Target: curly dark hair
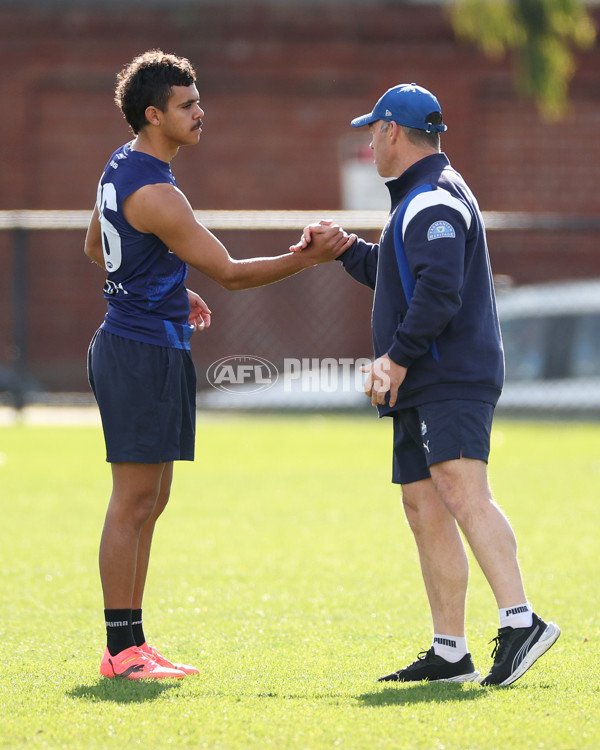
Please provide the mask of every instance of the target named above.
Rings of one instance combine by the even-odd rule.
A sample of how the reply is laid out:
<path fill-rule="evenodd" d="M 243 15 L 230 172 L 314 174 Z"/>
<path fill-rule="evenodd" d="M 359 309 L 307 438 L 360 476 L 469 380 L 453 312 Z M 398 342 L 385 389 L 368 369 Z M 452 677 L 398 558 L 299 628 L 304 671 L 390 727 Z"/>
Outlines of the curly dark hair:
<path fill-rule="evenodd" d="M 189 60 L 155 49 L 146 52 L 136 57 L 118 74 L 115 95 L 115 101 L 135 135 L 148 123 L 144 112 L 148 106 L 154 106 L 162 111 L 166 110 L 173 86 L 190 86 L 196 82 L 196 74 Z"/>

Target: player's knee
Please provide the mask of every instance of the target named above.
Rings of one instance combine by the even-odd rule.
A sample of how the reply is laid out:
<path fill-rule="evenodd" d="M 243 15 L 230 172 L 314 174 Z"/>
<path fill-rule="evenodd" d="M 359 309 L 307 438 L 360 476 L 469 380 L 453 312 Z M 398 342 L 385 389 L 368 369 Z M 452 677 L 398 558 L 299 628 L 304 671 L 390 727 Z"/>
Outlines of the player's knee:
<path fill-rule="evenodd" d="M 448 516 L 448 512 L 437 492 L 431 491 L 432 487 L 427 487 L 428 491 L 412 493 L 409 491 L 403 491 L 402 502 L 407 520 L 412 531 L 416 535 L 429 531 L 437 526 L 446 522 Z"/>
<path fill-rule="evenodd" d="M 150 517 L 150 520 L 157 520 L 162 513 L 165 509 L 168 503 L 170 497 L 170 493 L 169 492 L 165 493 L 161 493 L 156 501 L 156 502 Z"/>
<path fill-rule="evenodd" d="M 156 494 L 139 491 L 129 496 L 113 497 L 111 500 L 111 505 L 119 514 L 124 522 L 130 524 L 134 527 L 139 529 L 150 519 L 155 511 L 157 502 L 157 498 Z"/>

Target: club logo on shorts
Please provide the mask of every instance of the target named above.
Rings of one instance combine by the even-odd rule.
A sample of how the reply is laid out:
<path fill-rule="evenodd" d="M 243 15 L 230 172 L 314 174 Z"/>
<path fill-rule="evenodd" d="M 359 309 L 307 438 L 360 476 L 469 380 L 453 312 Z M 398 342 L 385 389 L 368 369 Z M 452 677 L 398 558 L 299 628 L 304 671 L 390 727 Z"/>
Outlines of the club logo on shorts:
<path fill-rule="evenodd" d="M 425 421 L 422 421 L 421 424 L 420 429 L 421 427 L 421 434 L 423 437 L 426 433 L 427 434 L 428 429 L 426 424 Z"/>
<path fill-rule="evenodd" d="M 429 228 L 427 234 L 427 238 L 429 241 L 440 238 L 455 238 L 456 234 L 454 229 L 451 224 L 444 220 L 440 220 L 433 223 Z"/>

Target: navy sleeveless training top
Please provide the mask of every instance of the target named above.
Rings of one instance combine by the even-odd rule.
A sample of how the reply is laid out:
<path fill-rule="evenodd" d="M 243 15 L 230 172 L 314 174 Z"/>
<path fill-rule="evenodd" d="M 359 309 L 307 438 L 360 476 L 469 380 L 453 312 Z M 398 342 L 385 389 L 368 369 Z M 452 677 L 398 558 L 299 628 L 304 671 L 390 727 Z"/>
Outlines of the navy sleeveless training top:
<path fill-rule="evenodd" d="M 164 183 L 176 184 L 169 164 L 149 155 L 132 149 L 129 142 L 114 153 L 107 164 L 98 187 L 97 203 L 102 233 L 102 242 L 105 265 L 108 275 L 104 288 L 108 309 L 101 327 L 108 332 L 127 338 L 161 346 L 190 350 L 190 339 L 194 329 L 188 322 L 190 307 L 185 284 L 187 265 L 181 260 L 155 235 L 138 231 L 127 221 L 123 213 L 123 201 L 131 194 L 145 185 Z"/>

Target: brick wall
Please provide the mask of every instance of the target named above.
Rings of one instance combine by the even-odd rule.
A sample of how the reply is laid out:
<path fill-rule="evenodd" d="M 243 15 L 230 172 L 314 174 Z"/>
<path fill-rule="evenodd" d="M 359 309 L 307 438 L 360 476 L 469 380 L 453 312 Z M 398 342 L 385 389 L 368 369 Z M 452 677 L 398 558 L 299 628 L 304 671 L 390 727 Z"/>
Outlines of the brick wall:
<path fill-rule="evenodd" d="M 561 123 L 543 123 L 532 104 L 518 99 L 512 91 L 509 61 L 490 62 L 469 46 L 455 42 L 442 6 L 371 2 L 324 6 L 242 4 L 186 5 L 170 10 L 0 10 L 0 61 L 5 75 L 0 78 L 0 95 L 10 114 L 3 119 L 0 208 L 91 209 L 98 177 L 110 153 L 130 135 L 112 100 L 115 73 L 137 53 L 155 46 L 188 56 L 196 67 L 206 126 L 199 147 L 184 149 L 172 163 L 176 179 L 196 209 L 314 209 L 316 214 L 340 207 L 340 155 L 346 139 L 366 139 L 348 127 L 349 119 L 368 110 L 387 86 L 414 80 L 437 92 L 449 128 L 442 145 L 473 188 L 483 210 L 553 212 L 583 216 L 598 215 L 597 171 L 600 158 L 598 81 L 600 54 L 597 48 L 583 57 L 572 86 L 572 109 Z M 285 351 L 290 356 L 369 356 L 369 292 L 348 281 L 334 268 L 315 270 L 271 288 L 231 294 L 192 272 L 190 278 L 216 309 L 214 328 L 197 343 L 196 358 L 204 363 L 251 345 L 269 358 Z M 41 232 L 30 235 L 29 351 L 33 373 L 44 387 L 85 389 L 84 348 L 102 316 L 101 274 L 82 257 L 83 232 Z M 490 233 L 490 248 L 495 271 L 512 275 L 519 282 L 600 274 L 600 261 L 593 233 Z M 278 233 L 220 233 L 233 254 L 239 257 L 283 251 L 295 234 Z M 0 301 L 0 366 L 10 364 L 10 293 Z M 3 288 L 11 275 L 11 238 L 0 233 L 0 264 Z"/>

